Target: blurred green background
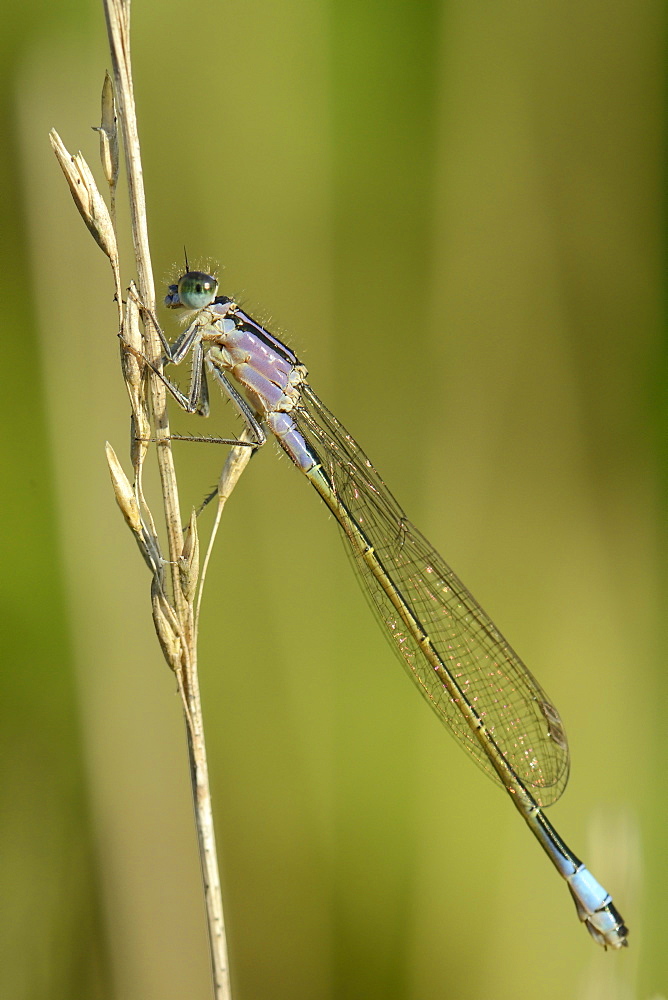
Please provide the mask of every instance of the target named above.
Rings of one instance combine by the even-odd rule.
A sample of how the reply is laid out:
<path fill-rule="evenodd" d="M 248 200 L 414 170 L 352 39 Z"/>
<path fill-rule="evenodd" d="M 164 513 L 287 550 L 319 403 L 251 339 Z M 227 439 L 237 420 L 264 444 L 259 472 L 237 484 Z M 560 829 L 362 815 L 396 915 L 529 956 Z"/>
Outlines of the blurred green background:
<path fill-rule="evenodd" d="M 629 952 L 605 955 L 579 926 L 567 890 L 508 802 L 467 760 L 417 695 L 385 644 L 353 580 L 334 525 L 313 492 L 271 442 L 253 462 L 229 504 L 204 603 L 200 666 L 236 1000 L 409 1000 L 650 998 L 667 993 L 665 637 L 665 362 L 661 198 L 663 7 L 657 2 L 449 2 L 430 0 L 239 0 L 207 6 L 134 0 L 133 51 L 154 266 L 159 286 L 178 273 L 182 252 L 221 263 L 221 288 L 287 340 L 310 369 L 313 387 L 363 444 L 409 514 L 461 575 L 556 700 L 569 733 L 573 762 L 570 786 L 550 818 L 614 896 L 631 929 Z M 76 213 L 46 137 L 52 126 L 98 170 L 96 125 L 107 52 L 102 8 L 93 1 L 26 3 L 2 9 L 2 252 L 8 294 L 4 300 L 2 677 L 0 873 L 0 996 L 11 1000 L 208 998 L 209 971 L 180 704 L 151 627 L 148 574 L 113 501 L 102 449 L 106 438 L 126 457 L 129 407 L 119 375 L 111 274 Z M 224 451 L 183 444 L 177 452 L 185 516 L 216 480 Z M 221 405 L 211 432 L 239 427 Z M 200 431 L 196 418 L 178 417 L 179 429 Z M 125 237 L 125 283 L 133 276 Z"/>

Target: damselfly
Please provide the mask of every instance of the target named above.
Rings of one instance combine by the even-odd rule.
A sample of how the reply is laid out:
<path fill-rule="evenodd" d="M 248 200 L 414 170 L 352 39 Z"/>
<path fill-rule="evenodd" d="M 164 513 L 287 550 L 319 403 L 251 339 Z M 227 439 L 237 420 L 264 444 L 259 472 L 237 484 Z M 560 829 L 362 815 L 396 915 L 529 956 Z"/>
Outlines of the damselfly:
<path fill-rule="evenodd" d="M 264 427 L 268 427 L 291 460 L 309 480 L 337 520 L 375 614 L 412 679 L 444 723 L 478 764 L 510 794 L 512 801 L 568 885 L 579 915 L 598 944 L 616 949 L 626 945 L 628 931 L 611 898 L 559 836 L 542 811 L 560 797 L 568 779 L 569 751 L 560 716 L 550 699 L 471 594 L 425 538 L 413 527 L 361 448 L 309 387 L 306 370 L 293 352 L 228 298 L 217 294 L 217 279 L 202 272 L 187 272 L 168 292 L 165 305 L 193 312 L 189 327 L 171 346 L 161 333 L 167 361 L 178 364 L 192 351 L 193 369 L 188 396 L 165 379 L 174 397 L 186 411 L 208 414 L 207 374 L 211 375 L 243 415 L 258 447 L 265 442 Z M 244 394 L 229 380 L 232 375 Z"/>

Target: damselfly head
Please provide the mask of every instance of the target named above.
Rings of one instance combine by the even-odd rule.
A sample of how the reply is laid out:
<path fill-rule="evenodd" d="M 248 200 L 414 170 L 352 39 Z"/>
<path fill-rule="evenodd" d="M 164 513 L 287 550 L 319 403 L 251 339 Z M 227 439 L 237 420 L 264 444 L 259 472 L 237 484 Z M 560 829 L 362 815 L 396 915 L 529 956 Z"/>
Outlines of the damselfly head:
<path fill-rule="evenodd" d="M 209 305 L 215 300 L 218 288 L 218 281 L 213 275 L 198 271 L 191 271 L 183 275 L 179 280 L 177 285 L 170 285 L 165 300 L 165 305 L 171 308 L 178 308 L 183 307 L 188 310 L 198 311 Z"/>

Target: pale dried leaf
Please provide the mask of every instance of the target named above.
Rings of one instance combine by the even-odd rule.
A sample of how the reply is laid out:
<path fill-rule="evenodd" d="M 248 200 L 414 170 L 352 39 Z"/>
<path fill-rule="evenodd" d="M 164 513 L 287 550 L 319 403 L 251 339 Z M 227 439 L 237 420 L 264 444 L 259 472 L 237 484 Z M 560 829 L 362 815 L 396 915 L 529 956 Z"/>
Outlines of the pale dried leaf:
<path fill-rule="evenodd" d="M 128 525 L 137 537 L 143 541 L 142 523 L 135 493 L 111 445 L 107 442 L 105 447 L 107 459 L 116 501 Z"/>
<path fill-rule="evenodd" d="M 118 257 L 115 233 L 107 205 L 100 194 L 90 169 L 81 153 L 72 156 L 67 150 L 55 129 L 51 129 L 50 136 L 52 147 L 68 182 L 75 203 L 89 230 L 100 247 L 114 264 Z"/>
<path fill-rule="evenodd" d="M 184 534 L 184 543 L 182 555 L 179 561 L 179 570 L 182 590 L 187 601 L 192 604 L 196 591 L 199 572 L 199 538 L 196 514 L 193 509 L 188 527 Z"/>
<path fill-rule="evenodd" d="M 174 625 L 174 614 L 167 602 L 158 581 L 154 578 L 151 590 L 152 613 L 154 625 L 158 639 L 167 663 L 174 672 L 178 673 L 181 665 L 182 645 L 180 636 Z"/>
<path fill-rule="evenodd" d="M 102 89 L 101 106 L 101 125 L 93 130 L 99 132 L 100 144 L 100 156 L 106 179 L 111 189 L 115 188 L 117 182 L 119 169 L 119 145 L 117 123 L 116 106 L 112 80 L 107 71 Z"/>

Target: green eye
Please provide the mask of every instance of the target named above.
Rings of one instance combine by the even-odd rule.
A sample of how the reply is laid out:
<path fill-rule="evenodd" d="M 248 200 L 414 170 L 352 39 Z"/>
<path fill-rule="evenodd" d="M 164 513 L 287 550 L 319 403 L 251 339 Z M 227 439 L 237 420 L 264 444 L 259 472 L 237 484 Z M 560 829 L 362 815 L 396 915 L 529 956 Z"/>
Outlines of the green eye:
<path fill-rule="evenodd" d="M 211 275 L 202 272 L 192 271 L 182 276 L 178 283 L 178 293 L 181 304 L 189 309 L 200 310 L 212 303 L 216 296 L 218 285 L 217 280 Z"/>

